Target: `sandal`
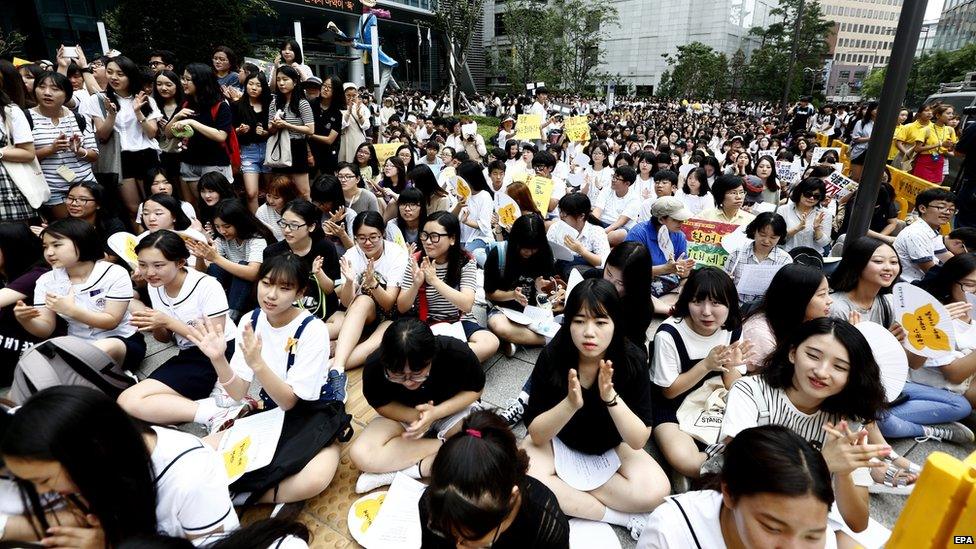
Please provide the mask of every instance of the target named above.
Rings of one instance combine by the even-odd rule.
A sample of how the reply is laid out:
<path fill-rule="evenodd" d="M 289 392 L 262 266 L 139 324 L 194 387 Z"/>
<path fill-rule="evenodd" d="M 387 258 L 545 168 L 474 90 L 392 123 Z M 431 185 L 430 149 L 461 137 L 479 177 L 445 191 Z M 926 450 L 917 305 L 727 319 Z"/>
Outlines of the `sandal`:
<path fill-rule="evenodd" d="M 869 493 L 897 495 L 907 495 L 911 494 L 914 488 L 917 475 L 899 467 L 889 460 L 884 460 L 889 464 L 885 470 L 882 482 L 876 482 L 869 487 Z"/>

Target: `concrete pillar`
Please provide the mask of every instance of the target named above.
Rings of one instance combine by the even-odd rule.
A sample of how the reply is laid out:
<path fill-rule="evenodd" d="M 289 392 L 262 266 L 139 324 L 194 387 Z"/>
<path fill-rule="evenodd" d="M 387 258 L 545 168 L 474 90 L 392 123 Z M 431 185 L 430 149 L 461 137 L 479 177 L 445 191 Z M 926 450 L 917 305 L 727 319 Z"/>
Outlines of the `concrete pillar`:
<path fill-rule="evenodd" d="M 361 51 L 350 47 L 350 55 L 357 55 L 357 58 L 349 61 L 348 81 L 356 84 L 361 87 L 365 85 L 365 75 L 364 66 L 361 60 Z M 345 33 L 350 37 L 355 36 L 358 31 L 358 27 L 359 17 L 347 21 Z"/>

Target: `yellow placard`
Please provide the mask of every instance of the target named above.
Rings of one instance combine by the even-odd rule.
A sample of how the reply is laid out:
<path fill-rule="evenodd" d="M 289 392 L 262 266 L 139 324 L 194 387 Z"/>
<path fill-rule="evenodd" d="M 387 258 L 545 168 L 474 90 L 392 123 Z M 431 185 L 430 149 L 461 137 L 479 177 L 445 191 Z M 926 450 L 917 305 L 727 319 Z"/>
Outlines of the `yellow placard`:
<path fill-rule="evenodd" d="M 511 228 L 517 217 L 516 213 L 517 205 L 514 203 L 510 203 L 497 209 L 499 223 L 500 225 L 507 228 Z"/>
<path fill-rule="evenodd" d="M 590 128 L 587 116 L 574 116 L 566 119 L 564 129 L 567 136 L 573 142 L 581 143 L 589 141 L 590 137 Z"/>
<path fill-rule="evenodd" d="M 356 502 L 355 507 L 355 515 L 361 522 L 359 526 L 361 532 L 364 533 L 368 530 L 374 521 L 383 503 L 386 494 L 384 493 L 372 498 L 366 499 Z"/>
<path fill-rule="evenodd" d="M 382 167 L 386 160 L 395 154 L 397 150 L 403 143 L 398 142 L 389 143 L 374 144 L 374 149 L 378 160 L 378 164 Z"/>
<path fill-rule="evenodd" d="M 938 328 L 941 317 L 931 303 L 921 306 L 910 314 L 902 314 L 902 324 L 907 333 L 907 340 L 916 350 L 920 351 L 927 348 L 939 351 L 952 351 L 950 338 L 946 332 Z"/>
<path fill-rule="evenodd" d="M 468 199 L 471 194 L 471 189 L 463 178 L 457 176 L 456 180 L 457 194 L 459 199 L 463 201 Z"/>
<path fill-rule="evenodd" d="M 553 182 L 551 179 L 538 176 L 532 176 L 527 183 L 534 201 L 540 212 L 544 214 L 549 211 L 549 204 L 553 190 Z"/>
<path fill-rule="evenodd" d="M 239 442 L 224 452 L 223 457 L 225 468 L 229 479 L 235 479 L 241 476 L 245 471 L 248 462 L 247 451 L 251 443 L 251 436 L 246 436 Z"/>
<path fill-rule="evenodd" d="M 540 115 L 532 114 L 522 114 L 518 116 L 516 124 L 516 139 L 525 141 L 542 140 L 541 127 L 542 121 Z"/>

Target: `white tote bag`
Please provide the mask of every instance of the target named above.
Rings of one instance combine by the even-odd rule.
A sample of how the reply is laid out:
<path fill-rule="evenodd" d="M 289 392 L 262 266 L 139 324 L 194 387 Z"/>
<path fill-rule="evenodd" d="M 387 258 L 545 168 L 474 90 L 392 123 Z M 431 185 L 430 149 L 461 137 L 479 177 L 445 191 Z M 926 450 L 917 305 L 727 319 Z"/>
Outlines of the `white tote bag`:
<path fill-rule="evenodd" d="M 264 166 L 272 168 L 292 167 L 292 157 L 290 133 L 288 129 L 282 129 L 270 136 L 267 142 Z"/>
<path fill-rule="evenodd" d="M 25 197 L 32 208 L 37 209 L 52 196 L 50 189 L 45 179 L 39 163 L 36 157 L 29 162 L 16 162 L 3 160 L 2 163 L 10 178 L 24 197 Z M 4 132 L 10 145 L 14 145 L 13 141 L 12 118 L 14 109 L 19 108 L 13 105 L 7 105 L 4 111 Z"/>

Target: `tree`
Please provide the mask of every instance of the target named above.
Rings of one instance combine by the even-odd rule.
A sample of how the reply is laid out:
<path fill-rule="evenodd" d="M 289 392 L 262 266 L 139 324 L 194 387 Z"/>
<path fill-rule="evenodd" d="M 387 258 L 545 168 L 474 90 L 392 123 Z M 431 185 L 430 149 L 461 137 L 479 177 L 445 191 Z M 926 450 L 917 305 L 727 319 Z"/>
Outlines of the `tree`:
<path fill-rule="evenodd" d="M 557 28 L 561 30 L 562 58 L 557 67 L 562 69 L 559 81 L 563 88 L 579 90 L 598 80 L 605 80 L 606 74 L 594 72 L 604 63 L 605 53 L 604 45 L 609 38 L 609 28 L 620 24 L 616 7 L 608 2 L 598 2 L 594 0 L 556 0 L 549 8 L 558 21 Z"/>
<path fill-rule="evenodd" d="M 105 17 L 112 46 L 138 62 L 146 60 L 152 50 L 159 48 L 172 50 L 182 64 L 196 61 L 209 62 L 214 47 L 220 45 L 230 47 L 240 58 L 253 52 L 253 44 L 249 41 L 244 29 L 245 22 L 254 17 L 276 17 L 276 11 L 271 8 L 267 0 L 208 0 L 204 2 L 188 2 L 184 0 L 118 0 L 116 7 L 106 13 Z"/>
<path fill-rule="evenodd" d="M 728 60 L 725 54 L 716 52 L 712 47 L 696 41 L 679 47 L 677 56 L 668 56 L 669 68 L 662 77 L 659 87 L 661 95 L 669 97 L 724 98 L 727 94 L 729 85 L 728 68 Z"/>
<path fill-rule="evenodd" d="M 750 34 L 760 38 L 761 45 L 752 55 L 745 69 L 742 96 L 758 99 L 779 101 L 786 86 L 792 48 L 796 46 L 796 60 L 792 76 L 790 101 L 794 100 L 801 95 L 804 88 L 804 69 L 821 70 L 829 50 L 827 39 L 832 31 L 834 24 L 823 19 L 823 11 L 818 1 L 812 0 L 804 2 L 802 16 L 798 17 L 801 0 L 781 0 L 777 8 L 770 11 L 770 16 L 780 19 L 766 27 L 756 27 L 750 30 Z M 798 18 L 800 23 L 798 38 L 794 43 L 794 34 Z"/>
<path fill-rule="evenodd" d="M 474 36 L 480 31 L 479 27 L 483 16 L 484 0 L 443 0 L 438 2 L 434 15 L 432 27 L 444 37 L 448 61 L 447 66 L 450 77 L 452 96 L 452 104 L 457 106 L 460 92 L 457 84 L 461 79 Z M 452 51 L 454 63 L 450 62 Z"/>
<path fill-rule="evenodd" d="M 531 0 L 506 0 L 503 19 L 512 50 L 510 62 L 506 71 L 510 85 L 518 91 L 527 82 L 543 81 L 556 88 L 558 59 L 561 54 L 559 36 L 562 22 L 553 16 L 553 11 L 546 5 L 541 6 Z"/>
<path fill-rule="evenodd" d="M 21 52 L 27 36 L 15 30 L 11 30 L 10 32 L 4 32 L 0 31 L 0 56 L 12 56 Z"/>
<path fill-rule="evenodd" d="M 904 104 L 913 107 L 920 106 L 928 96 L 938 91 L 939 84 L 963 80 L 967 72 L 976 70 L 976 44 L 968 44 L 962 48 L 951 52 L 941 51 L 928 52 L 915 58 L 909 77 Z M 870 98 L 878 98 L 881 93 L 886 71 L 884 67 L 875 68 L 865 79 L 861 89 L 862 96 Z"/>

